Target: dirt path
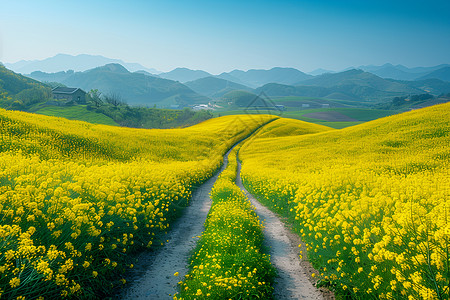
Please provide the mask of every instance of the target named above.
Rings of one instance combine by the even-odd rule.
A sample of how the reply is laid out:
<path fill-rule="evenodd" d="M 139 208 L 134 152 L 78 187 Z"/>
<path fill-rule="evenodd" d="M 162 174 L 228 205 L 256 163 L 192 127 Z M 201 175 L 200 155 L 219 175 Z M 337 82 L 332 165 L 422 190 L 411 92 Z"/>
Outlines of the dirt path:
<path fill-rule="evenodd" d="M 204 223 L 211 206 L 211 202 L 209 194 L 218 176 L 224 169 L 228 162 L 228 155 L 231 150 L 224 156 L 224 162 L 222 167 L 218 173 L 203 184 L 194 192 L 189 205 L 178 220 L 172 224 L 172 228 L 166 238 L 170 241 L 159 249 L 151 252 L 144 252 L 139 257 L 130 279 L 131 285 L 122 292 L 118 297 L 120 299 L 171 299 L 177 290 L 177 283 L 187 274 L 188 270 L 187 262 L 192 253 L 198 239 L 204 229 Z M 172 275 L 176 272 L 179 272 L 179 278 Z"/>
<path fill-rule="evenodd" d="M 259 203 L 243 186 L 240 175 L 241 165 L 238 161 L 237 185 L 242 189 L 256 209 L 256 213 L 264 224 L 264 243 L 268 250 L 271 257 L 272 264 L 277 270 L 278 274 L 274 288 L 274 299 L 334 299 L 333 294 L 326 290 L 319 290 L 312 283 L 313 279 L 311 273 L 317 273 L 308 262 L 304 260 L 300 261 L 299 254 L 298 245 L 303 244 L 302 248 L 304 249 L 305 245 L 301 241 L 299 237 L 286 228 L 284 224 L 277 216 L 277 215 Z"/>
<path fill-rule="evenodd" d="M 172 228 L 166 238 L 170 241 L 159 249 L 143 253 L 138 256 L 138 262 L 129 277 L 130 286 L 122 291 L 116 298 L 121 299 L 171 299 L 177 291 L 177 284 L 188 272 L 188 260 L 204 228 L 204 223 L 211 206 L 209 194 L 218 176 L 226 167 L 230 150 L 224 157 L 224 162 L 220 171 L 197 189 L 193 194 L 190 205 L 185 210 L 180 218 L 172 224 Z M 298 255 L 298 246 L 301 242 L 298 236 L 292 233 L 275 214 L 263 206 L 250 194 L 244 189 L 240 176 L 240 162 L 238 168 L 237 184 L 245 192 L 256 209 L 258 215 L 264 222 L 265 228 L 264 232 L 265 244 L 271 256 L 271 261 L 278 273 L 276 280 L 274 295 L 274 299 L 334 299 L 333 295 L 329 292 L 319 290 L 314 287 L 310 275 L 314 270 L 307 261 L 300 261 Z M 179 277 L 174 276 L 174 272 L 179 272 Z"/>

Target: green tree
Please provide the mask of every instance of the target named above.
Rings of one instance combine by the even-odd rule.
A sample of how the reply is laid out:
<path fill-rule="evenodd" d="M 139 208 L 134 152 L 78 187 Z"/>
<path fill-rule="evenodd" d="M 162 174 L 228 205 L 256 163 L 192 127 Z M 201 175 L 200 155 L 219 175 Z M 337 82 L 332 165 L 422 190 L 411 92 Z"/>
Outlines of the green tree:
<path fill-rule="evenodd" d="M 98 108 L 99 107 L 103 105 L 104 103 L 102 99 L 102 95 L 100 91 L 97 89 L 91 89 L 87 94 L 87 102 L 92 104 L 93 105 Z"/>

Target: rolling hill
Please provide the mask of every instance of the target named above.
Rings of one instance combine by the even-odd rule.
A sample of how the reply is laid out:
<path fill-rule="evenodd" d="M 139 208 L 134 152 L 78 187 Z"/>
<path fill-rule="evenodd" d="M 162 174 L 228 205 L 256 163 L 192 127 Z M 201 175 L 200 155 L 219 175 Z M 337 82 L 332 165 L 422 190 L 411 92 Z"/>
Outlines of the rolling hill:
<path fill-rule="evenodd" d="M 48 100 L 51 96 L 51 91 L 50 87 L 30 78 L 17 74 L 0 64 L 0 107 L 10 109 L 23 110 L 28 106 L 40 102 Z"/>
<path fill-rule="evenodd" d="M 187 82 L 184 84 L 194 91 L 202 95 L 213 98 L 220 98 L 225 94 L 231 91 L 236 90 L 241 90 L 250 92 L 253 90 L 248 87 L 234 82 L 219 78 L 210 76 Z"/>
<path fill-rule="evenodd" d="M 450 179 L 448 169 L 450 137 L 448 122 L 450 118 L 450 103 L 448 103 L 380 119 L 344 129 L 315 134 L 283 137 L 257 136 L 240 148 L 239 157 L 242 162 L 241 176 L 245 186 L 265 206 L 285 217 L 307 245 L 307 256 L 323 268 L 323 278 L 330 278 L 331 285 L 357 287 L 348 299 L 379 299 L 388 292 L 394 295 L 392 299 L 422 298 L 440 298 L 433 295 L 447 295 L 448 277 L 441 287 L 426 278 L 432 272 L 440 272 L 427 257 L 434 256 L 436 261 L 448 262 L 448 245 L 445 232 L 449 229 L 444 215 L 450 204 Z M 393 286 L 392 279 L 414 278 L 421 284 L 419 288 L 401 285 Z M 259 133 L 264 133 L 277 125 L 278 120 L 264 127 Z M 373 290 L 374 282 L 366 277 L 378 278 L 379 286 Z M 398 277 L 389 270 L 401 270 Z M 420 263 L 416 263 L 418 257 L 424 258 Z M 415 296 L 420 293 L 425 297 Z M 366 242 L 359 242 L 366 238 Z"/>
<path fill-rule="evenodd" d="M 206 97 L 199 95 L 186 86 L 178 82 L 161 78 L 146 75 L 138 72 L 132 73 L 119 64 L 107 64 L 107 65 L 89 70 L 84 72 L 64 72 L 52 73 L 34 72 L 29 75 L 30 77 L 40 81 L 59 82 L 65 85 L 73 87 L 79 87 L 87 91 L 93 89 L 97 89 L 104 94 L 113 94 L 118 95 L 129 104 L 138 105 L 156 105 L 162 107 L 166 107 L 172 104 L 184 106 L 196 103 L 203 103 L 209 101 Z"/>
<path fill-rule="evenodd" d="M 24 90 L 30 89 L 36 87 L 44 87 L 39 81 L 23 76 L 12 71 L 8 69 L 0 64 L 0 92 L 11 96 L 15 95 Z"/>

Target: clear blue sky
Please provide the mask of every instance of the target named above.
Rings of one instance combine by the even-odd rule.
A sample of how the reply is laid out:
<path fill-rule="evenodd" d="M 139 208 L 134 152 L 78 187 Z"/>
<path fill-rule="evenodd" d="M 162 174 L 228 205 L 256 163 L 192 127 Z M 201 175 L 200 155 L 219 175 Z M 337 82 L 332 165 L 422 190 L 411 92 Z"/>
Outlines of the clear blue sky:
<path fill-rule="evenodd" d="M 215 1 L 131 0 L 127 1 L 115 0 L 96 1 L 0 0 L 0 62 L 14 62 L 21 60 L 43 59 L 59 53 L 76 54 L 97 54 L 130 62 L 138 62 L 147 67 L 168 71 L 176 67 L 185 67 L 217 73 L 234 69 L 269 68 L 276 66 L 287 66 L 309 71 L 319 68 L 338 70 L 351 66 L 391 63 L 409 66 L 429 66 L 450 62 L 450 1 L 347 0 L 337 1 L 263 1 Z"/>

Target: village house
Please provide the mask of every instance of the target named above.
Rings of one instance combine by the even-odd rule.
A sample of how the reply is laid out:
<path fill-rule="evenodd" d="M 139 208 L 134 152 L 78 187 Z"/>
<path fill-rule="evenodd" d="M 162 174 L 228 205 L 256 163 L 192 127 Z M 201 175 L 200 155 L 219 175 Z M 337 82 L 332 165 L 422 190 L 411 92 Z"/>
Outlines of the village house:
<path fill-rule="evenodd" d="M 52 88 L 52 93 L 53 99 L 63 101 L 67 103 L 72 102 L 79 104 L 86 104 L 86 92 L 78 88 L 61 87 L 57 87 L 53 89 Z"/>

